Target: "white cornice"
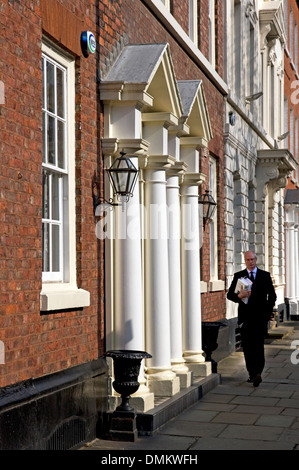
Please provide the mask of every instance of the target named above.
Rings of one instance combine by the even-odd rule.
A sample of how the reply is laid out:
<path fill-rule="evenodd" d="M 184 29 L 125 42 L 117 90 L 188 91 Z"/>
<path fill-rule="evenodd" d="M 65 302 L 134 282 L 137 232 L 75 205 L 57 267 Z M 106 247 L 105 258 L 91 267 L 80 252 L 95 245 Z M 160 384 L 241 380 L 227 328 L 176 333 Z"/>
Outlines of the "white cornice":
<path fill-rule="evenodd" d="M 274 0 L 276 1 L 266 2 L 264 1 L 259 11 L 260 25 L 270 25 L 271 28 L 269 33 L 269 37 L 278 38 L 284 43 L 285 41 L 284 21 L 283 16 L 283 8 L 281 0 Z"/>

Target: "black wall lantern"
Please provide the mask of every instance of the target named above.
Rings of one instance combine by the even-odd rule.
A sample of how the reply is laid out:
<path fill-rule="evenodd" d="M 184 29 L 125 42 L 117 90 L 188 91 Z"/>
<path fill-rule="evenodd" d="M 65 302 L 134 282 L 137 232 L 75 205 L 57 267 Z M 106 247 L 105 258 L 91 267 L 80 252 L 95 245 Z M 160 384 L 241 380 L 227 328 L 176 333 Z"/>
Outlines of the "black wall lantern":
<path fill-rule="evenodd" d="M 120 152 L 121 156 L 114 161 L 109 169 L 105 170 L 108 172 L 109 179 L 113 189 L 113 195 L 117 197 L 119 201 L 124 202 L 128 202 L 129 198 L 133 196 L 134 187 L 135 187 L 139 172 L 129 158 L 125 156 L 127 154 L 124 152 Z M 108 201 L 102 198 L 98 197 L 95 193 L 95 189 L 98 186 L 94 178 L 92 185 L 93 191 L 93 196 L 94 214 L 97 206 L 103 202 L 112 206 L 121 205 L 118 203 L 114 203 L 112 199 Z"/>
<path fill-rule="evenodd" d="M 211 218 L 212 219 L 216 209 L 216 205 L 217 205 L 211 194 L 209 190 L 205 190 L 205 194 L 203 194 L 199 197 L 198 202 L 203 205 L 203 220 L 204 230 L 206 225 L 206 224 L 210 222 Z"/>
<path fill-rule="evenodd" d="M 124 199 L 127 203 L 130 196 L 133 197 L 133 192 L 137 179 L 138 171 L 130 159 L 131 158 L 125 157 L 125 152 L 121 152 L 121 157 L 117 158 L 113 163 L 109 169 L 107 170 L 114 193 L 120 200 Z"/>

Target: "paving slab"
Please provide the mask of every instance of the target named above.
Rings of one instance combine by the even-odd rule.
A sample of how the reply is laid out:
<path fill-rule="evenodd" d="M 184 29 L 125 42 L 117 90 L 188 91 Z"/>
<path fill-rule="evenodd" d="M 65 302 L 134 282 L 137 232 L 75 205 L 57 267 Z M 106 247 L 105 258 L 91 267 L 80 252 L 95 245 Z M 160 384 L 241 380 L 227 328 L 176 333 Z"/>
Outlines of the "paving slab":
<path fill-rule="evenodd" d="M 281 413 L 281 414 L 286 415 L 299 417 L 299 409 L 289 408 L 285 408 Z"/>
<path fill-rule="evenodd" d="M 284 427 L 290 427 L 294 422 L 296 418 L 292 416 L 280 415 L 272 415 L 268 414 L 270 415 L 265 415 L 261 416 L 257 419 L 255 423 L 258 427 L 259 425 L 264 426 L 270 426 L 277 427 L 275 426 Z"/>
<path fill-rule="evenodd" d="M 96 450 L 100 451 L 107 450 L 113 451 L 130 450 L 136 451 L 137 450 L 168 450 L 175 451 L 186 450 L 190 448 L 196 441 L 196 439 L 192 437 L 178 436 L 171 436 L 171 440 L 167 435 L 162 435 L 158 435 L 145 437 L 140 437 L 134 442 L 110 441 L 109 440 L 97 439 L 92 443 L 81 448 L 83 450 Z"/>
<path fill-rule="evenodd" d="M 235 396 L 231 401 L 232 404 L 256 405 L 263 406 L 273 406 L 279 403 L 279 398 L 271 397 L 247 396 Z M 284 406 L 282 403 L 280 406 Z"/>
<path fill-rule="evenodd" d="M 217 411 L 215 412 L 222 411 L 230 411 L 237 407 L 234 405 L 223 403 L 208 402 L 204 402 L 201 400 L 192 408 L 195 410 L 197 409 L 202 410 Z"/>
<path fill-rule="evenodd" d="M 234 451 L 239 450 L 255 450 L 253 451 L 262 450 L 293 450 L 294 444 L 290 442 L 278 442 L 280 441 L 271 442 L 256 440 L 233 439 L 229 438 L 202 438 L 197 440 L 195 444 L 189 450 L 230 450 Z"/>
<path fill-rule="evenodd" d="M 185 421 L 187 420 L 193 422 L 191 421 L 202 422 L 208 422 L 212 420 L 218 413 L 218 412 L 214 410 L 212 411 L 204 410 L 200 410 L 192 408 L 193 409 L 184 412 L 180 414 L 177 418 L 178 421 Z"/>
<path fill-rule="evenodd" d="M 220 403 L 229 403 L 234 399 L 238 397 L 237 395 L 233 394 L 232 395 L 226 394 L 212 393 L 210 393 L 201 399 L 203 403 L 209 402 Z"/>
<path fill-rule="evenodd" d="M 293 398 L 287 399 L 283 398 L 279 400 L 278 405 L 278 406 L 282 406 L 286 408 L 292 408 L 299 409 L 299 400 L 297 399 L 291 399 Z"/>
<path fill-rule="evenodd" d="M 292 430 L 288 429 L 283 432 L 280 438 L 280 441 L 283 441 L 291 443 L 295 445 L 299 445 L 299 435 L 298 430 Z"/>
<path fill-rule="evenodd" d="M 174 436 L 172 435 L 180 436 L 199 437 L 206 436 L 204 437 L 218 436 L 225 428 L 227 424 L 213 423 L 200 422 L 180 421 L 176 421 L 165 425 L 160 432 L 161 435 L 165 435 Z"/>
<path fill-rule="evenodd" d="M 259 417 L 259 415 L 258 414 L 248 413 L 242 413 L 234 412 L 236 413 L 228 412 L 220 412 L 213 418 L 212 422 L 231 424 L 242 424 L 246 425 L 255 423 Z"/>
<path fill-rule="evenodd" d="M 215 394 L 234 395 L 241 395 L 248 396 L 253 392 L 252 387 L 244 386 L 244 382 L 243 384 L 238 386 L 220 385 L 218 386 L 210 392 L 211 395 Z"/>
<path fill-rule="evenodd" d="M 256 426 L 254 425 L 240 425 L 232 424 L 228 425 L 218 437 L 221 438 L 230 438 L 251 440 L 272 441 L 277 441 L 282 434 L 285 428 L 279 427 Z"/>
<path fill-rule="evenodd" d="M 284 411 L 284 407 L 280 407 L 274 406 L 276 407 L 268 406 L 262 406 L 254 405 L 250 404 L 252 405 L 239 405 L 235 407 L 232 411 L 233 414 L 233 412 L 246 413 L 255 413 L 260 415 L 265 414 L 279 414 L 283 412 Z"/>
<path fill-rule="evenodd" d="M 268 397 L 281 398 L 292 398 L 290 397 L 297 398 L 293 396 L 294 392 L 290 390 L 273 389 L 273 385 L 271 383 L 271 388 L 269 388 L 259 387 L 252 392 L 252 396 Z"/>

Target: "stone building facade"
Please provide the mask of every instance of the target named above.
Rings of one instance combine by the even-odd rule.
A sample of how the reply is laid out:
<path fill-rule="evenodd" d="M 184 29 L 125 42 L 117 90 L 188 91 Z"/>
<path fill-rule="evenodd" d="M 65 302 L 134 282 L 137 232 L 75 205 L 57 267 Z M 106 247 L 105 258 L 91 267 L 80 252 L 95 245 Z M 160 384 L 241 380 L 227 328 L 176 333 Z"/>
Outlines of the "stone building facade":
<path fill-rule="evenodd" d="M 298 1 L 293 1 L 289 0 L 284 2 L 284 9 L 285 31 L 286 38 L 284 52 L 284 78 L 285 82 L 284 87 L 284 133 L 286 138 L 285 142 L 297 163 L 297 168 L 293 171 L 288 179 L 285 195 L 286 248 L 286 289 L 285 293 L 286 301 L 286 318 L 299 319 L 299 255 L 298 248 L 299 244 L 298 227 L 299 187 L 298 157 L 299 141 L 299 110 L 298 101 L 299 80 L 298 41 L 299 37 L 298 28 L 299 20 Z"/>
<path fill-rule="evenodd" d="M 285 266 L 284 189 L 287 183 L 287 178 L 296 168 L 296 163 L 283 139 L 284 129 L 284 49 L 285 39 L 283 5 L 281 1 L 257 1 L 235 2 L 226 2 L 226 24 L 228 28 L 226 54 L 226 80 L 230 91 L 227 98 L 225 118 L 225 144 L 226 218 L 226 236 L 227 282 L 231 281 L 233 273 L 241 269 L 244 265 L 243 253 L 250 248 L 257 253 L 258 266 L 271 272 L 277 295 L 276 309 L 280 312 L 285 310 Z M 228 302 L 227 307 L 227 317 L 236 317 L 235 306 Z"/>

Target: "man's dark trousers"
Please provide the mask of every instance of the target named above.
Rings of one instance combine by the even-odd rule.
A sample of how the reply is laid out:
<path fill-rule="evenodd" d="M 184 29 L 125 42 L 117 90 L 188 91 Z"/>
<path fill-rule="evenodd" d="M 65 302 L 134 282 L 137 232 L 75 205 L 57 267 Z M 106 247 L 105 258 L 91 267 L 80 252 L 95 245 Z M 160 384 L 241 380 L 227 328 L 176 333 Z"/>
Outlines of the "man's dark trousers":
<path fill-rule="evenodd" d="M 248 300 L 248 304 L 244 303 L 235 292 L 236 285 L 239 278 L 244 277 L 248 277 L 248 273 L 246 269 L 235 273 L 232 283 L 227 294 L 228 299 L 238 304 L 238 323 L 240 328 L 243 351 L 246 363 L 246 367 L 251 378 L 262 372 L 265 363 L 264 350 L 264 340 L 267 330 L 267 323 L 270 319 L 274 305 L 276 300 L 276 296 L 271 277 L 269 272 L 257 268 L 256 276 L 251 289 L 251 294 Z"/>

